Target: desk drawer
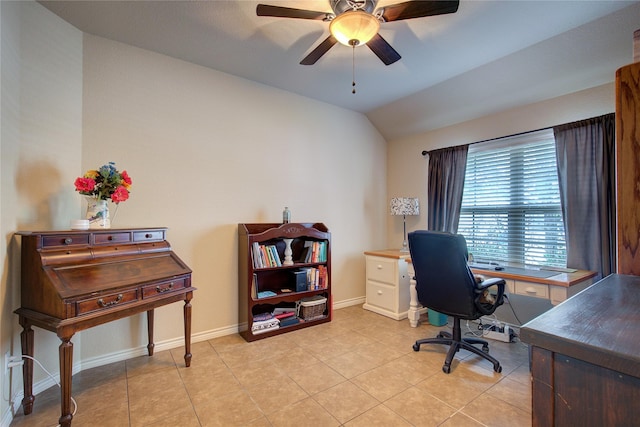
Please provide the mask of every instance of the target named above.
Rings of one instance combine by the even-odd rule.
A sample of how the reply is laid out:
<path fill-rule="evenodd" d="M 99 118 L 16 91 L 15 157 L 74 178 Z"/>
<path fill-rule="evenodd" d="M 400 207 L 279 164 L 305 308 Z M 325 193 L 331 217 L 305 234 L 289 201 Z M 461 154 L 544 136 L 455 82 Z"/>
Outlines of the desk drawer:
<path fill-rule="evenodd" d="M 77 307 L 76 311 L 77 315 L 85 314 L 96 311 L 111 309 L 124 304 L 138 300 L 138 292 L 136 288 L 123 291 L 77 301 L 76 305 Z"/>
<path fill-rule="evenodd" d="M 94 236 L 95 244 L 97 245 L 104 244 L 108 244 L 127 243 L 131 241 L 131 234 L 128 232 L 116 232 L 114 233 L 96 233 Z"/>
<path fill-rule="evenodd" d="M 370 281 L 367 281 L 366 292 L 366 303 L 372 305 L 388 310 L 395 313 L 397 311 L 396 306 L 396 296 L 395 287 Z"/>
<path fill-rule="evenodd" d="M 541 284 L 528 282 L 515 281 L 515 292 L 516 294 L 529 296 L 548 299 L 549 297 L 549 286 L 545 284 Z"/>
<path fill-rule="evenodd" d="M 393 260 L 379 257 L 366 257 L 366 268 L 367 280 L 370 280 L 387 284 L 395 287 L 398 280 L 397 260 Z"/>
<path fill-rule="evenodd" d="M 148 298 L 162 294 L 175 291 L 180 290 L 185 288 L 185 280 L 184 278 L 178 279 L 160 283 L 156 283 L 149 285 L 144 286 L 142 290 L 143 298 Z"/>
<path fill-rule="evenodd" d="M 164 240 L 164 230 L 146 230 L 144 231 L 140 231 L 134 232 L 134 242 L 151 241 L 159 241 Z"/>
<path fill-rule="evenodd" d="M 60 247 L 58 246 L 66 247 L 82 245 L 85 246 L 89 245 L 89 233 L 75 233 L 72 234 L 46 235 L 42 237 L 42 245 L 43 249 L 51 247 Z"/>

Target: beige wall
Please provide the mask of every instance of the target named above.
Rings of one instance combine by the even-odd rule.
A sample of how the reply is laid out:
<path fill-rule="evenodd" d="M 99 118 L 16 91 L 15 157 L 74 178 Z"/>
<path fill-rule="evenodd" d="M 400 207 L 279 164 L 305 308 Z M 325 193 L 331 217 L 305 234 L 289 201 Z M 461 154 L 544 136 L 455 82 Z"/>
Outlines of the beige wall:
<path fill-rule="evenodd" d="M 18 283 L 19 271 L 19 240 L 13 237 L 17 230 L 48 229 L 66 227 L 70 218 L 76 215 L 81 205 L 71 186 L 79 167 L 82 149 L 82 33 L 33 2 L 4 2 L 0 3 L 1 27 L 1 172 L 0 227 L 4 243 L 0 246 L 2 283 L 0 297 L 2 308 L 0 319 L 2 359 L 5 353 L 20 354 L 19 325 L 13 312 L 19 305 L 20 297 Z M 36 357 L 50 369 L 57 371 L 57 348 L 59 341 L 52 333 L 36 330 Z M 21 389 L 21 369 L 13 369 L 13 376 L 8 376 L 0 369 L 3 399 L 1 405 L 3 425 L 10 418 L 8 398 L 13 399 Z M 45 379 L 42 371 L 36 370 L 36 382 Z M 81 340 L 77 339 L 76 349 L 81 348 Z"/>
<path fill-rule="evenodd" d="M 388 171 L 387 192 L 389 198 L 401 195 L 420 197 L 421 215 L 407 218 L 407 232 L 427 228 L 427 178 L 428 156 L 422 156 L 422 151 L 466 144 L 554 126 L 613 112 L 614 108 L 615 92 L 612 74 L 611 83 L 538 103 L 525 105 L 502 112 L 402 139 L 389 142 L 387 155 Z M 387 230 L 388 242 L 402 242 L 402 219 L 389 216 Z"/>
<path fill-rule="evenodd" d="M 384 245 L 385 234 L 380 232 L 385 223 L 386 143 L 363 115 L 161 55 L 94 36 L 84 35 L 83 147 L 83 169 L 110 161 L 127 170 L 133 178 L 131 198 L 119 207 L 113 226 L 167 226 L 173 248 L 193 270 L 193 283 L 198 289 L 194 298 L 193 330 L 195 336 L 228 333 L 237 326 L 237 222 L 281 222 L 283 206 L 291 208 L 293 222 L 324 222 L 332 233 L 333 298 L 335 303 L 360 302 L 364 294 L 364 269 L 362 251 Z M 83 358 L 97 357 L 116 348 L 122 349 L 143 344 L 145 321 L 124 320 L 103 328 L 113 342 L 106 343 L 98 333 L 83 333 Z M 179 337 L 182 333 L 180 304 L 160 309 L 156 328 L 158 340 Z"/>

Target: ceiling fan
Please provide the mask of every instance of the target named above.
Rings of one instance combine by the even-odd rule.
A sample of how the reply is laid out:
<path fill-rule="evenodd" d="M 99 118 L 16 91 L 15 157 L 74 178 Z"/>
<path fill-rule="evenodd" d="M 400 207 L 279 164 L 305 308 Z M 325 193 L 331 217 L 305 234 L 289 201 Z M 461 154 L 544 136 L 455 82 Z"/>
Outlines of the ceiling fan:
<path fill-rule="evenodd" d="M 322 12 L 262 4 L 258 4 L 256 12 L 258 16 L 264 16 L 318 20 L 329 22 L 330 35 L 310 52 L 299 64 L 310 65 L 314 64 L 332 47 L 338 42 L 354 48 L 365 43 L 386 66 L 392 64 L 401 58 L 397 51 L 378 33 L 380 23 L 452 13 L 457 11 L 459 4 L 459 0 L 430 0 L 426 1 L 418 0 L 399 3 L 382 7 L 376 10 L 377 0 L 329 0 L 330 5 L 333 12 Z"/>

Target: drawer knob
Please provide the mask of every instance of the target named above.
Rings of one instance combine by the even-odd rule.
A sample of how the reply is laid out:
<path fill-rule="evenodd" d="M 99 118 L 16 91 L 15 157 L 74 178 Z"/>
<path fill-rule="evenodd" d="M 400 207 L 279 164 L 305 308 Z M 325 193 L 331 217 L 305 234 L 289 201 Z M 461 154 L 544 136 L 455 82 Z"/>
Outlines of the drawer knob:
<path fill-rule="evenodd" d="M 528 286 L 525 290 L 525 292 L 533 294 L 536 294 L 537 293 L 535 288 L 529 287 Z"/>
<path fill-rule="evenodd" d="M 380 290 L 378 290 L 377 293 L 378 295 L 382 295 L 384 293 Z"/>
<path fill-rule="evenodd" d="M 162 288 L 158 285 L 157 287 L 156 285 L 156 290 L 158 293 L 162 293 L 166 292 L 171 291 L 175 283 L 171 282 L 168 287 L 164 288 Z"/>
<path fill-rule="evenodd" d="M 382 265 L 378 264 L 377 266 L 377 270 L 378 268 L 379 270 L 383 268 Z"/>
<path fill-rule="evenodd" d="M 66 237 L 68 238 L 65 238 L 63 243 L 67 245 L 71 244 L 73 241 L 74 240 L 70 237 Z"/>
<path fill-rule="evenodd" d="M 112 306 L 118 303 L 123 299 L 123 295 L 122 294 L 118 294 L 116 299 L 112 301 L 108 302 L 104 302 L 104 301 L 101 297 L 97 302 L 97 304 L 101 307 L 107 307 Z"/>
<path fill-rule="evenodd" d="M 144 237 L 148 238 L 152 238 L 154 236 L 150 233 L 148 233 L 144 235 L 146 236 Z"/>

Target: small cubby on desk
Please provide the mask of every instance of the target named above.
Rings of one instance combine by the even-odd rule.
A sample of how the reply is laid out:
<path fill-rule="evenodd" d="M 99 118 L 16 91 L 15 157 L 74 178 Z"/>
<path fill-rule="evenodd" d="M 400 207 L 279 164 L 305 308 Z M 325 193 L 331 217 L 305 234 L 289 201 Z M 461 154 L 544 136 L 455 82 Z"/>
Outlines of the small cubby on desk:
<path fill-rule="evenodd" d="M 256 223 L 252 224 L 238 224 L 238 238 L 239 318 L 241 325 L 240 333 L 248 342 L 331 321 L 331 235 L 327 227 L 321 223 Z M 277 311 L 294 310 L 298 321 L 285 327 L 263 315 Z M 300 274 L 306 278 L 306 288 L 300 284 Z M 246 320 L 247 327 L 241 324 Z"/>

